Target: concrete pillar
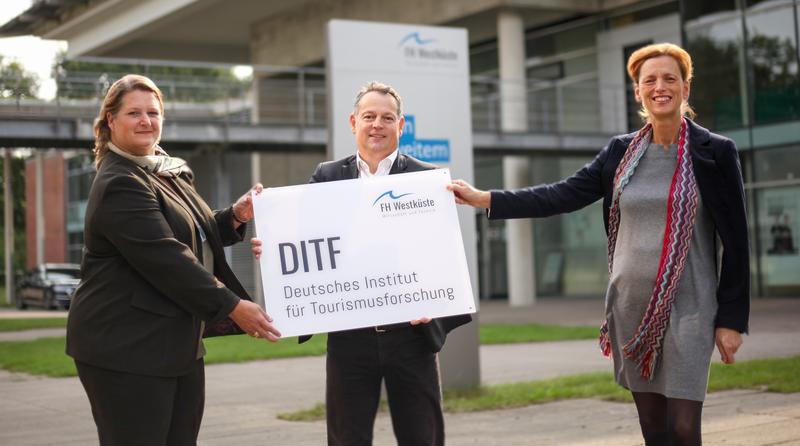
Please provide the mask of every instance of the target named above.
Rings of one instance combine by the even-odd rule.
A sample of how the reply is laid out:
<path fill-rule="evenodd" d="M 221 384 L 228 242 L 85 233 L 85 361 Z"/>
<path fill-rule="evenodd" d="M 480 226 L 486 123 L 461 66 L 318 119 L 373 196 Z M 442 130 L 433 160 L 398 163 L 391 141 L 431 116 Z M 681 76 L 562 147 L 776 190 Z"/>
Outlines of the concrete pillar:
<path fill-rule="evenodd" d="M 509 306 L 527 306 L 535 304 L 536 295 L 535 282 L 533 227 L 533 219 L 513 219 L 505 221 L 506 229 L 506 260 L 508 279 Z M 503 189 L 515 189 L 529 185 L 529 168 L 528 159 L 523 156 L 505 156 L 503 160 L 504 182 Z"/>
<path fill-rule="evenodd" d="M 503 132 L 523 132 L 527 130 L 527 109 L 524 26 L 521 14 L 515 11 L 500 11 L 497 18 L 499 67 L 500 119 L 500 127 Z"/>
<path fill-rule="evenodd" d="M 4 238 L 5 282 L 7 301 L 8 304 L 12 304 L 15 299 L 14 293 L 15 291 L 13 261 L 14 245 L 13 196 L 10 165 L 12 160 L 12 154 L 10 149 L 4 149 L 4 155 L 3 178 L 4 200 Z"/>
<path fill-rule="evenodd" d="M 251 124 L 257 125 L 260 121 L 260 104 L 261 96 L 259 87 L 262 76 L 256 67 L 253 72 L 251 87 L 252 107 L 250 116 Z"/>
<path fill-rule="evenodd" d="M 500 11 L 497 18 L 500 89 L 501 131 L 506 132 L 527 132 L 527 90 L 526 85 L 524 25 L 521 13 L 514 11 Z M 535 304 L 535 290 L 533 236 L 533 222 L 529 219 L 506 220 L 506 257 L 508 280 L 509 304 L 513 306 L 526 306 Z M 514 189 L 529 185 L 529 165 L 526 157 L 516 156 L 505 156 L 503 160 L 504 189 Z"/>
<path fill-rule="evenodd" d="M 36 186 L 35 200 L 36 220 L 36 265 L 41 264 L 45 262 L 45 223 L 44 200 L 44 172 L 43 149 L 37 149 L 35 154 Z"/>

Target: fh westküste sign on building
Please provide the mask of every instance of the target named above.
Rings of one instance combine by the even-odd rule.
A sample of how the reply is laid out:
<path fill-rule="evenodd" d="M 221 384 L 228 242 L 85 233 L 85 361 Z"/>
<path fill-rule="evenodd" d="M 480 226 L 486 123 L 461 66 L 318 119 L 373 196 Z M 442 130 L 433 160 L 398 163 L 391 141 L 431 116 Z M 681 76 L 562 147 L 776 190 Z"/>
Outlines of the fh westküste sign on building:
<path fill-rule="evenodd" d="M 355 95 L 363 85 L 371 81 L 378 81 L 392 85 L 402 97 L 405 122 L 398 145 L 399 152 L 449 169 L 453 177 L 473 182 L 472 128 L 468 39 L 467 30 L 460 28 L 334 19 L 328 22 L 326 72 L 328 115 L 328 159 L 340 159 L 353 154 L 356 148 L 348 117 L 353 111 Z M 477 277 L 476 222 L 473 209 L 463 206 L 457 210 L 468 265 L 473 277 Z M 477 346 L 474 358 L 477 364 Z M 455 334 L 464 333 L 464 328 Z"/>
<path fill-rule="evenodd" d="M 344 20 L 336 19 L 328 23 L 328 57 L 326 61 L 329 111 L 329 158 L 338 159 L 353 153 L 354 149 L 352 134 L 347 118 L 353 109 L 353 98 L 360 87 L 370 81 L 380 81 L 394 86 L 403 98 L 405 125 L 399 143 L 400 152 L 443 167 L 447 165 L 455 172 L 453 176 L 470 180 L 472 172 L 471 106 L 469 88 L 469 59 L 466 29 Z"/>
<path fill-rule="evenodd" d="M 430 171 L 389 176 L 267 189 L 254 198 L 255 221 L 257 232 L 263 243 L 260 263 L 266 308 L 284 337 L 404 322 L 425 317 L 437 317 L 476 312 L 453 194 L 445 189 L 451 177 L 446 168 Z"/>

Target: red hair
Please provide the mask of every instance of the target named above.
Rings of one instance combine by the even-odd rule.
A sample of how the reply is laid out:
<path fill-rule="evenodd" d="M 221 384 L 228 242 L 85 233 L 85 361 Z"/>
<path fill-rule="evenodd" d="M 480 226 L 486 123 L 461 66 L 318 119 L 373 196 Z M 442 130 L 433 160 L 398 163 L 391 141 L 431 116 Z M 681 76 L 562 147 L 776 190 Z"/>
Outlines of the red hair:
<path fill-rule="evenodd" d="M 627 72 L 635 87 L 638 83 L 642 65 L 648 60 L 654 58 L 664 56 L 668 56 L 672 58 L 677 62 L 683 81 L 689 83 L 693 77 L 693 66 L 691 57 L 687 51 L 677 45 L 670 43 L 658 43 L 645 46 L 635 51 L 629 58 L 627 64 Z M 694 118 L 696 115 L 694 111 L 685 100 L 681 105 L 681 114 Z M 639 114 L 646 120 L 650 116 L 643 107 Z"/>

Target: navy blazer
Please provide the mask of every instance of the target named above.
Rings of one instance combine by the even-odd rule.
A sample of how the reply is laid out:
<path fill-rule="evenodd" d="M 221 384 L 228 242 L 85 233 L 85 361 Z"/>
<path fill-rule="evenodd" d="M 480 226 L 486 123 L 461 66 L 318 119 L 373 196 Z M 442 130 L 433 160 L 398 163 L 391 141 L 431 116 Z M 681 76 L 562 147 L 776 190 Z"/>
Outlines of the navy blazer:
<path fill-rule="evenodd" d="M 723 248 L 717 292 L 718 308 L 715 325 L 744 332 L 748 330 L 750 281 L 749 260 L 749 247 L 743 184 L 739 159 L 734 142 L 722 136 L 715 134 L 687 119 L 689 127 L 689 145 L 691 158 L 703 206 L 708 210 Z M 569 178 L 554 184 L 547 184 L 510 191 L 492 190 L 489 218 L 494 219 L 548 217 L 553 215 L 575 211 L 603 198 L 603 216 L 607 234 L 609 212 L 612 199 L 614 177 L 618 166 L 635 133 L 613 137 L 605 148 L 588 164 Z"/>
<path fill-rule="evenodd" d="M 472 320 L 471 315 L 467 314 L 434 319 L 430 323 L 417 325 L 415 329 L 420 330 L 427 340 L 432 352 L 438 352 L 443 346 L 447 335 L 451 330 Z M 355 154 L 339 160 L 320 163 L 308 183 L 314 183 L 354 179 L 358 178 L 357 160 Z M 436 169 L 435 165 L 423 162 L 407 155 L 399 154 L 398 155 L 390 170 L 389 175 Z M 312 336 L 299 336 L 299 343 L 306 342 Z"/>

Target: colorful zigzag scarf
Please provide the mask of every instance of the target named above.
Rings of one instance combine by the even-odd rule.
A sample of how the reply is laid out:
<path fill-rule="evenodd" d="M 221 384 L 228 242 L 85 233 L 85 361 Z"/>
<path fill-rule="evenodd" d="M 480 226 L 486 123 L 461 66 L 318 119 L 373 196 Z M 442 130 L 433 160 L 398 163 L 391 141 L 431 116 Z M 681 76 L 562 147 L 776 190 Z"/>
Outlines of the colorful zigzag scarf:
<path fill-rule="evenodd" d="M 623 347 L 624 355 L 637 363 L 643 379 L 652 380 L 662 350 L 664 335 L 669 323 L 671 310 L 679 280 L 685 267 L 692 238 L 698 199 L 698 192 L 688 145 L 688 127 L 686 119 L 682 117 L 676 168 L 672 178 L 667 205 L 666 223 L 659 265 L 654 287 L 648 306 L 641 323 L 635 334 Z M 609 216 L 608 256 L 609 272 L 611 274 L 620 218 L 620 196 L 633 175 L 652 138 L 652 127 L 649 123 L 639 130 L 627 149 L 616 171 L 614 182 L 614 189 Z M 607 321 L 603 322 L 600 333 L 600 346 L 604 356 L 610 356 L 611 350 Z"/>

